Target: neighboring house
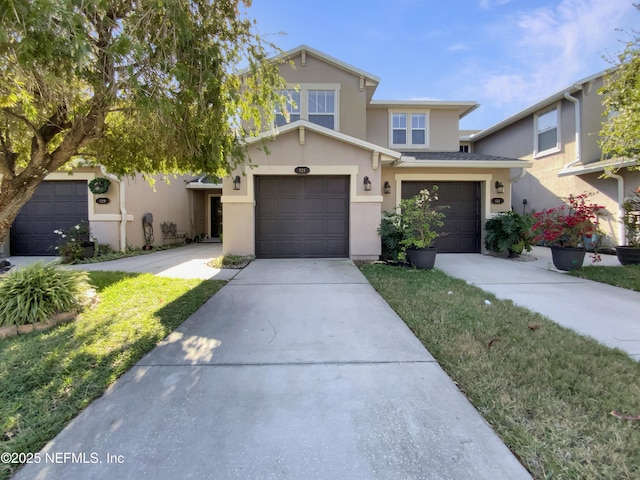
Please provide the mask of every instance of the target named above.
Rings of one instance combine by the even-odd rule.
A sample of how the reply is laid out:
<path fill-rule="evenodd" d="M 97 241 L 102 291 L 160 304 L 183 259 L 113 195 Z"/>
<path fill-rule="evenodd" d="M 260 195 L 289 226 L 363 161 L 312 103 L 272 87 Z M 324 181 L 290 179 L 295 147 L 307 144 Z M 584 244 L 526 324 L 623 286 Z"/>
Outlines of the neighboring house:
<path fill-rule="evenodd" d="M 381 252 L 381 241 L 377 231 L 383 212 L 395 209 L 400 200 L 436 183 L 439 187 L 439 201 L 450 206 L 443 230 L 448 234 L 436 241 L 440 252 L 481 252 L 484 222 L 494 214 L 509 209 L 512 203 L 509 186 L 511 169 L 525 170 L 532 162 L 499 154 L 486 155 L 462 151 L 470 142 L 460 142 L 459 120 L 479 106 L 474 101 L 437 101 L 373 100 L 380 78 L 306 46 L 301 46 L 274 59 L 289 85 L 289 123 L 280 111 L 274 128 L 248 140 L 250 163 L 218 182 L 208 178 L 174 178 L 169 185 L 157 180 L 154 192 L 140 176 L 133 180 L 114 181 L 108 194 L 109 204 L 96 204 L 94 195 L 87 192 L 86 183 L 100 173 L 99 169 L 75 169 L 72 177 L 65 173 L 49 175 L 41 188 L 48 191 L 42 203 L 57 205 L 48 210 L 63 211 L 74 202 L 80 211 L 88 205 L 86 216 L 97 239 L 116 248 L 144 245 L 143 214 L 153 213 L 155 244 L 161 243 L 160 222 L 172 221 L 190 237 L 201 233 L 216 238 L 222 221 L 223 253 L 284 258 L 311 257 L 340 257 L 356 259 L 377 259 Z M 12 253 L 27 242 L 40 220 L 27 205 L 27 231 L 12 228 Z M 47 231 L 63 227 L 53 211 L 47 214 Z M 497 185 L 503 186 L 505 193 L 498 193 Z"/>
<path fill-rule="evenodd" d="M 605 244 L 613 245 L 624 243 L 624 227 L 619 221 L 621 206 L 625 196 L 640 186 L 640 171 L 630 171 L 627 167 L 637 165 L 637 161 L 602 160 L 598 141 L 603 119 L 602 96 L 597 92 L 602 88 L 604 71 L 570 85 L 547 98 L 484 130 L 466 137 L 471 143 L 471 151 L 478 153 L 509 156 L 529 161 L 533 165 L 522 177 L 515 171 L 512 195 L 513 208 L 519 212 L 534 210 L 538 211 L 559 205 L 569 194 L 594 193 L 589 201 L 605 206 L 609 214 L 601 220 L 601 226 L 606 234 Z M 606 166 L 617 165 L 621 167 L 614 175 L 604 176 Z"/>

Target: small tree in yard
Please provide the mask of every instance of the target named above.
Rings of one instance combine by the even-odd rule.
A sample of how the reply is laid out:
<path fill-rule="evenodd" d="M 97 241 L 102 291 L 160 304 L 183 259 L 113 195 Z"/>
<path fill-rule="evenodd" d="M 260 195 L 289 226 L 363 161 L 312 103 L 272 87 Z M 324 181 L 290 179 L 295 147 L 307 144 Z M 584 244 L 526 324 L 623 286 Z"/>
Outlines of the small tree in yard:
<path fill-rule="evenodd" d="M 605 107 L 604 115 L 606 119 L 603 123 L 599 141 L 603 158 L 615 158 L 635 160 L 640 159 L 640 36 L 634 31 L 634 38 L 626 43 L 626 47 L 613 62 L 616 68 L 604 76 L 604 85 L 599 91 L 603 96 L 603 103 Z M 636 165 L 633 169 L 638 169 L 640 166 Z M 635 7 L 640 9 L 640 4 Z"/>
<path fill-rule="evenodd" d="M 48 174 L 61 168 L 78 156 L 91 163 L 99 163 L 118 175 L 202 172 L 223 176 L 246 159 L 245 146 L 241 140 L 248 132 L 242 126 L 252 125 L 252 132 L 273 119 L 276 104 L 283 102 L 280 92 L 285 86 L 277 65 L 267 60 L 276 47 L 260 38 L 246 12 L 252 0 L 58 0 L 13 2 L 0 0 L 0 171 L 0 242 L 4 237 L 20 209 L 33 195 L 37 187 Z M 242 78 L 234 73 L 242 65 L 247 73 Z"/>

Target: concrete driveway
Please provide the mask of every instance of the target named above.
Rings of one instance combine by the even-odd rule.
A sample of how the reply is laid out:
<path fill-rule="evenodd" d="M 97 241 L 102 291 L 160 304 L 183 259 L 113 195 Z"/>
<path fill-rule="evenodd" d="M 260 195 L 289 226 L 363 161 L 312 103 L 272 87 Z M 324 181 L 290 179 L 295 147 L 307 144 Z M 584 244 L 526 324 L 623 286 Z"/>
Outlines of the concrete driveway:
<path fill-rule="evenodd" d="M 258 260 L 242 271 L 207 303 L 89 407 L 43 449 L 41 463 L 24 466 L 14 478 L 185 479 L 425 479 L 524 479 L 530 476 L 395 313 L 390 309 L 350 260 Z M 63 454 L 85 454 L 86 462 L 64 460 Z"/>

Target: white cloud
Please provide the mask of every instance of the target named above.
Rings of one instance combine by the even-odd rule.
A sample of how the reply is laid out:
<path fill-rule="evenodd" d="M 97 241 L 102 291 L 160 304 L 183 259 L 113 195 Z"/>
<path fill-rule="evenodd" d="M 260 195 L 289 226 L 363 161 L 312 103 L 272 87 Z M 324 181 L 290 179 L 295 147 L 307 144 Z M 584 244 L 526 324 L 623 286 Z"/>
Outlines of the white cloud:
<path fill-rule="evenodd" d="M 624 4 L 621 0 L 563 0 L 555 7 L 544 7 L 521 13 L 508 24 L 502 23 L 501 29 L 512 41 L 505 41 L 501 64 L 491 66 L 491 73 L 479 79 L 484 103 L 493 102 L 503 105 L 514 103 L 517 109 L 533 103 L 582 78 L 606 67 L 601 58 L 610 48 L 617 49 L 616 28 L 629 24 L 629 19 L 638 14 L 630 1 Z M 501 31 L 494 27 L 493 32 Z"/>
<path fill-rule="evenodd" d="M 470 49 L 469 45 L 464 43 L 455 43 L 457 44 L 453 44 L 448 47 L 447 48 L 448 51 L 465 51 Z"/>

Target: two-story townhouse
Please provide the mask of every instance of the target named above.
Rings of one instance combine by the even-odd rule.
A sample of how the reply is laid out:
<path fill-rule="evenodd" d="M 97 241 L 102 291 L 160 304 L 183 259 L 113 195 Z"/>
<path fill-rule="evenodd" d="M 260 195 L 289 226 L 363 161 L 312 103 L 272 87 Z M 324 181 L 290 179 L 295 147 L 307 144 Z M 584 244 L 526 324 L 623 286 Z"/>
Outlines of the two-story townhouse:
<path fill-rule="evenodd" d="M 392 211 L 402 199 L 414 195 L 421 189 L 438 183 L 440 203 L 449 205 L 443 231 L 448 234 L 438 239 L 437 248 L 442 252 L 481 252 L 483 220 L 510 207 L 508 183 L 511 168 L 526 169 L 530 162 L 498 156 L 474 154 L 460 151 L 459 120 L 479 106 L 473 101 L 430 101 L 374 100 L 373 96 L 380 81 L 376 76 L 304 45 L 282 54 L 281 74 L 291 86 L 287 93 L 291 99 L 288 122 L 283 114 L 278 120 L 276 129 L 251 140 L 250 165 L 236 171 L 224 182 L 223 193 L 224 253 L 254 254 L 260 257 L 348 257 L 355 259 L 377 259 L 382 249 L 377 231 L 383 211 Z"/>
<path fill-rule="evenodd" d="M 439 202 L 447 205 L 444 235 L 436 242 L 440 252 L 481 252 L 484 221 L 495 213 L 510 209 L 510 170 L 530 167 L 529 161 L 497 155 L 484 155 L 460 150 L 459 120 L 480 106 L 474 101 L 373 100 L 379 77 L 304 45 L 274 58 L 288 84 L 288 115 L 278 111 L 275 127 L 249 139 L 249 163 L 221 181 L 209 176 L 171 178 L 169 185 L 159 179 L 153 188 L 140 176 L 120 181 L 113 176 L 110 191 L 98 196 L 86 191 L 87 181 L 109 173 L 91 168 L 75 168 L 72 177 L 66 173 L 52 174 L 20 215 L 11 233 L 13 254 L 42 254 L 53 243 L 52 232 L 79 217 L 88 220 L 97 239 L 116 248 L 145 245 L 145 229 L 141 219 L 150 212 L 154 220 L 155 244 L 162 243 L 159 224 L 170 220 L 189 236 L 204 235 L 212 239 L 222 232 L 224 254 L 254 254 L 260 257 L 340 257 L 358 259 L 378 259 L 382 246 L 377 230 L 384 211 L 393 211 L 402 199 L 414 195 L 422 188 L 439 185 Z"/>
<path fill-rule="evenodd" d="M 605 206 L 608 214 L 601 219 L 601 226 L 607 236 L 603 243 L 613 245 L 624 243 L 624 227 L 618 220 L 621 216 L 621 208 L 625 195 L 640 187 L 640 171 L 630 171 L 628 167 L 637 165 L 637 161 L 614 159 L 603 160 L 598 143 L 604 109 L 599 91 L 603 84 L 604 71 L 576 82 L 504 120 L 480 132 L 469 135 L 472 151 L 478 153 L 509 156 L 529 161 L 532 165 L 523 176 L 513 174 L 517 181 L 513 185 L 512 195 L 513 207 L 518 212 L 534 210 L 538 211 L 560 205 L 566 197 L 587 192 L 593 194 L 588 201 Z M 607 168 L 613 165 L 619 168 L 616 173 L 605 175 Z"/>

